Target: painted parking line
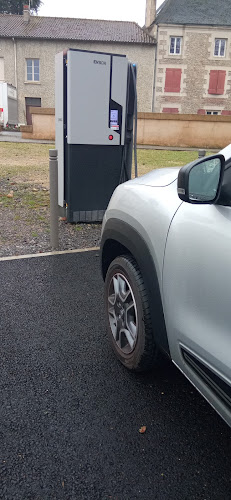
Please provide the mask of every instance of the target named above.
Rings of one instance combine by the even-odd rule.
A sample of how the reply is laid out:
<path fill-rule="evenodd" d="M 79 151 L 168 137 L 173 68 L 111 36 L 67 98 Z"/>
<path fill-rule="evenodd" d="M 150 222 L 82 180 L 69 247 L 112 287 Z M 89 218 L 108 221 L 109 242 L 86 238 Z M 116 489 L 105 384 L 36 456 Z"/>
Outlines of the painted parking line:
<path fill-rule="evenodd" d="M 11 260 L 24 259 L 42 257 L 52 256 L 56 255 L 60 255 L 76 253 L 81 253 L 94 251 L 98 251 L 101 247 L 89 247 L 91 248 L 77 249 L 68 250 L 60 251 L 55 251 L 40 253 L 33 254 L 19 255 L 12 256 L 0 257 L 0 261 L 7 261 Z"/>

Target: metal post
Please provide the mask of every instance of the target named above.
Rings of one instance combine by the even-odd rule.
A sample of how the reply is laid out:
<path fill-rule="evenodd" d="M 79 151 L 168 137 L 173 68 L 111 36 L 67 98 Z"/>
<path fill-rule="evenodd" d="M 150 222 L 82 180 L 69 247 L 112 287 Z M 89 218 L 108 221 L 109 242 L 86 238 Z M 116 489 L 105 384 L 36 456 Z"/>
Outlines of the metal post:
<path fill-rule="evenodd" d="M 58 223 L 58 151 L 54 149 L 49 149 L 49 166 L 50 188 L 50 241 L 52 250 L 58 250 L 59 246 Z"/>
<path fill-rule="evenodd" d="M 202 158 L 206 156 L 206 151 L 202 149 L 199 149 L 198 154 L 198 158 Z"/>

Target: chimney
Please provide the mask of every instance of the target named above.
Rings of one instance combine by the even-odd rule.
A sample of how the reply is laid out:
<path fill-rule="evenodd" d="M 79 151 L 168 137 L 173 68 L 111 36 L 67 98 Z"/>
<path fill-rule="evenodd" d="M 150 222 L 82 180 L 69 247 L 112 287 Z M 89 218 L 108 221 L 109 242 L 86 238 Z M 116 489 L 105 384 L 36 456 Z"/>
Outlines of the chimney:
<path fill-rule="evenodd" d="M 23 8 L 23 19 L 24 23 L 27 23 L 28 25 L 30 18 L 30 10 L 29 5 L 24 5 Z"/>
<path fill-rule="evenodd" d="M 146 0 L 146 9 L 145 20 L 145 24 L 146 28 L 147 28 L 152 24 L 155 19 L 156 15 L 156 0 Z"/>

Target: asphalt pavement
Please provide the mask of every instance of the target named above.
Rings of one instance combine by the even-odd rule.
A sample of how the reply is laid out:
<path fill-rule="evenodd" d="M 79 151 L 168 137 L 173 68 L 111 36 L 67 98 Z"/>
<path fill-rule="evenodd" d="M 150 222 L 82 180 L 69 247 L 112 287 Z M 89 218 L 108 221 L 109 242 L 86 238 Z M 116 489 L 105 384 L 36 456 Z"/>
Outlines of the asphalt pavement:
<path fill-rule="evenodd" d="M 25 139 L 22 138 L 22 134 L 21 132 L 7 131 L 3 131 L 1 132 L 0 133 L 0 142 L 7 142 L 26 143 L 31 143 L 50 144 L 54 144 L 55 141 L 45 140 Z"/>
<path fill-rule="evenodd" d="M 80 254 L 69 254 L 0 262 L 1 296 L 0 308 L 1 328 L 0 340 L 1 358 L 0 453 L 1 457 L 0 498 L 6 500 L 137 500 L 171 500 L 176 499 L 231 500 L 231 430 L 173 365 L 168 360 L 156 371 L 143 375 L 132 374 L 117 362 L 107 340 L 103 304 L 103 283 L 100 275 L 98 251 Z M 139 433 L 140 426 L 146 426 L 146 433 Z"/>

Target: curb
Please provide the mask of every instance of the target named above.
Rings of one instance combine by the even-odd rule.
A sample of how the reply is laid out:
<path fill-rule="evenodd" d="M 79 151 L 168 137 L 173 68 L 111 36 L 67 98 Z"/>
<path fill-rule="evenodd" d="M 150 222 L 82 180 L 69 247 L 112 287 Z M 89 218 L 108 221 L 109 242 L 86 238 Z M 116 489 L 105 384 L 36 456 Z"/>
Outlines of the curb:
<path fill-rule="evenodd" d="M 78 249 L 59 251 L 55 251 L 40 253 L 36 254 L 32 254 L 18 255 L 12 256 L 0 257 L 0 261 L 19 260 L 31 258 L 44 257 L 58 255 L 70 254 L 75 253 L 83 253 L 93 251 L 99 251 L 100 247 L 89 247 L 91 248 Z"/>

